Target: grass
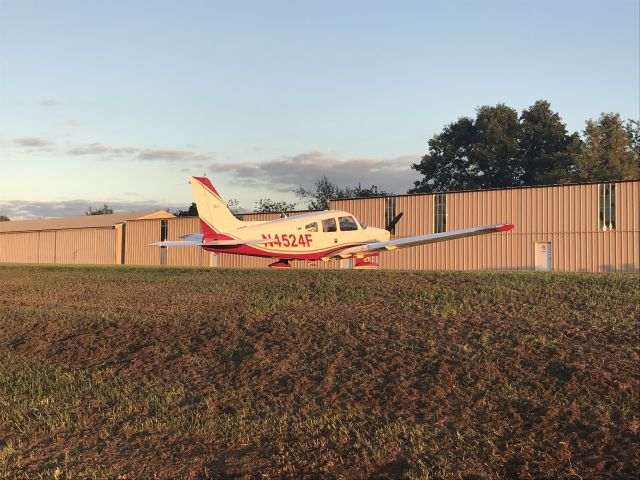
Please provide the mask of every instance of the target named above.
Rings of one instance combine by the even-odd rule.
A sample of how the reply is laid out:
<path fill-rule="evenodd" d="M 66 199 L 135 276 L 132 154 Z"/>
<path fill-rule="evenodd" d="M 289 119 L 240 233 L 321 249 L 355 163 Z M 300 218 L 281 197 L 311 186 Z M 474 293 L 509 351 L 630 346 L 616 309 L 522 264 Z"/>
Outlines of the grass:
<path fill-rule="evenodd" d="M 449 273 L 163 269 L 82 267 L 0 266 L 0 479 L 41 478 L 406 478 L 411 479 L 584 478 L 629 478 L 640 470 L 639 276 L 627 274 Z"/>

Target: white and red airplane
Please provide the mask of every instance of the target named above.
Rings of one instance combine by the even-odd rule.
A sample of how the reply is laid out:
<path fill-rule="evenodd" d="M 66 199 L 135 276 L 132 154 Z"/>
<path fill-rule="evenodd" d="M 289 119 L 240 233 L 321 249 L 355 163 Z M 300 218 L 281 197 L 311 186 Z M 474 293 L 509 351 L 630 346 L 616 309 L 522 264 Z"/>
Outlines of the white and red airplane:
<path fill-rule="evenodd" d="M 355 258 L 354 268 L 378 268 L 377 264 L 370 261 L 370 257 L 379 255 L 380 251 L 386 251 L 496 232 L 505 232 L 514 228 L 510 223 L 470 228 L 435 234 L 429 234 L 390 240 L 390 231 L 403 214 L 397 215 L 385 229 L 370 227 L 360 222 L 350 212 L 330 210 L 309 213 L 267 221 L 242 221 L 236 218 L 226 205 L 207 177 L 189 177 L 203 233 L 180 236 L 185 240 L 156 242 L 151 245 L 163 247 L 184 246 L 199 246 L 210 252 L 266 257 L 276 259 L 269 267 L 291 267 L 289 262 L 293 260 L 316 261 Z"/>

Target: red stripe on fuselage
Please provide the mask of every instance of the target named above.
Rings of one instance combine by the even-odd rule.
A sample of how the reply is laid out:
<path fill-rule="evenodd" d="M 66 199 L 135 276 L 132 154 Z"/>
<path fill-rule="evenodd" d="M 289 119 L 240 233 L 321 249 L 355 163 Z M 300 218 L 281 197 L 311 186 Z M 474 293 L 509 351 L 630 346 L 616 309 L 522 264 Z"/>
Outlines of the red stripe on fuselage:
<path fill-rule="evenodd" d="M 277 252 L 269 252 L 258 249 L 250 245 L 244 245 L 237 247 L 224 248 L 203 246 L 204 249 L 215 253 L 223 253 L 243 255 L 270 258 L 290 259 L 301 260 L 310 260 L 312 261 L 319 260 L 324 257 L 333 252 L 352 246 L 352 244 L 342 245 L 328 249 L 312 253 L 305 253 Z"/>

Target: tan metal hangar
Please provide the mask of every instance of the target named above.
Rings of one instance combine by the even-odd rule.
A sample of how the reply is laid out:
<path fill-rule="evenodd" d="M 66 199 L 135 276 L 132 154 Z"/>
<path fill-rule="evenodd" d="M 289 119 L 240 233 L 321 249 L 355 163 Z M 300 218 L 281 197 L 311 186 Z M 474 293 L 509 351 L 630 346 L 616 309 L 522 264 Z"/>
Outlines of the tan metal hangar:
<path fill-rule="evenodd" d="M 330 200 L 331 209 L 349 211 L 368 225 L 382 228 L 401 211 L 404 215 L 391 233 L 394 238 L 507 222 L 516 225 L 511 232 L 467 238 L 410 248 L 397 252 L 383 252 L 376 260 L 382 268 L 410 270 L 488 270 L 609 271 L 640 272 L 640 180 L 626 180 L 603 183 L 590 183 L 364 198 Z M 165 240 L 176 240 L 182 235 L 201 231 L 197 217 L 176 217 L 164 211 L 40 220 L 0 222 L 0 262 L 25 263 L 154 265 L 247 268 L 265 268 L 273 259 L 209 253 L 200 248 L 156 248 L 148 244 Z M 295 262 L 297 268 L 349 268 L 350 260 L 325 262 Z M 270 220 L 280 217 L 276 214 L 240 214 L 243 220 Z"/>

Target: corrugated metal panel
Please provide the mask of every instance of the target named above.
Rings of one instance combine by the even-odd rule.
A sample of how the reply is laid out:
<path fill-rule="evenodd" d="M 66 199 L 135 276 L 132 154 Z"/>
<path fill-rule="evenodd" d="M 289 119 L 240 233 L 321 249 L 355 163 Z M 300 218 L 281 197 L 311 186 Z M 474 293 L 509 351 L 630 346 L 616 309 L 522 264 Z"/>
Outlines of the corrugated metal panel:
<path fill-rule="evenodd" d="M 38 231 L 31 233 L 14 233 L 0 234 L 0 261 L 15 263 L 38 263 Z"/>
<path fill-rule="evenodd" d="M 115 228 L 91 228 L 89 229 L 79 229 L 17 233 L 0 234 L 0 261 L 5 262 L 28 263 L 90 264 L 114 264 L 116 257 L 116 241 Z"/>
<path fill-rule="evenodd" d="M 127 222 L 126 226 L 125 243 L 125 264 L 130 265 L 160 265 L 161 248 L 149 246 L 150 243 L 159 242 L 161 234 L 161 220 L 136 220 Z"/>
<path fill-rule="evenodd" d="M 55 255 L 56 263 L 69 264 L 114 264 L 116 259 L 116 237 L 114 228 L 106 229 L 93 228 L 89 229 L 59 230 L 55 232 L 56 250 Z"/>
<path fill-rule="evenodd" d="M 42 232 L 37 232 L 38 238 L 38 263 L 56 263 L 56 232 L 48 231 L 44 231 Z"/>

